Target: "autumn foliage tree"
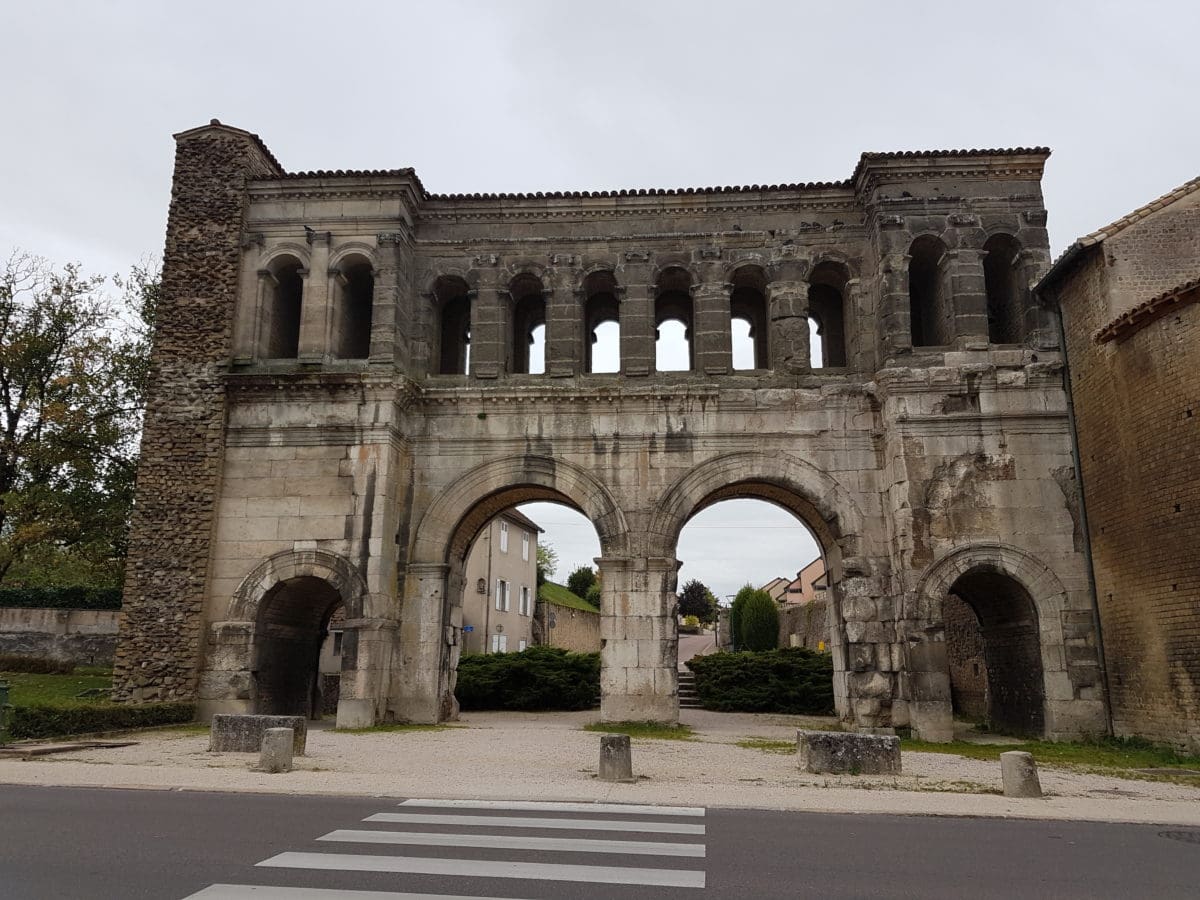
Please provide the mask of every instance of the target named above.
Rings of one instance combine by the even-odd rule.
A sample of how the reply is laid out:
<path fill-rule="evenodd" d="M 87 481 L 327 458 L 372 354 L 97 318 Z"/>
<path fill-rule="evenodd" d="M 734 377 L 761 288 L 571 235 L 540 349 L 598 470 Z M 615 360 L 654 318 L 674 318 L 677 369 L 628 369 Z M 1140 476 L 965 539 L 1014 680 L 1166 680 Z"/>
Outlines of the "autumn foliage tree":
<path fill-rule="evenodd" d="M 84 583 L 119 585 L 132 499 L 153 316 L 158 290 L 157 274 L 147 267 L 135 268 L 128 278 L 116 279 L 117 296 L 107 291 L 107 279 L 84 276 L 74 264 L 55 270 L 42 258 L 17 252 L 0 268 L 0 585 Z"/>

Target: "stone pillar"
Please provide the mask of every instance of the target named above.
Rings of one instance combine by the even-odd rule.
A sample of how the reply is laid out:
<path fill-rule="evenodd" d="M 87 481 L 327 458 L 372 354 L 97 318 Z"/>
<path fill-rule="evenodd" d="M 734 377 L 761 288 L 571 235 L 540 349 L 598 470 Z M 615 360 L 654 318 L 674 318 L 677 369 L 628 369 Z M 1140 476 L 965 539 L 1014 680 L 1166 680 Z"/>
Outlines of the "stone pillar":
<path fill-rule="evenodd" d="M 881 261 L 880 288 L 880 300 L 882 312 L 882 343 L 885 356 L 910 353 L 912 349 L 911 308 L 908 290 L 908 269 L 911 256 L 906 252 L 895 252 L 886 255 Z"/>
<path fill-rule="evenodd" d="M 398 624 L 392 620 L 360 618 L 346 620 L 343 625 L 342 661 L 336 722 L 338 728 L 358 728 L 369 727 L 380 721 L 385 710 Z"/>
<path fill-rule="evenodd" d="M 308 238 L 312 246 L 309 270 L 304 275 L 298 357 L 302 363 L 320 363 L 330 353 L 329 340 L 330 297 L 329 257 L 331 237 L 330 232 L 311 232 Z"/>
<path fill-rule="evenodd" d="M 250 668 L 253 657 L 255 625 L 248 621 L 213 622 L 209 629 L 204 669 L 200 677 L 197 694 L 197 719 L 204 723 L 217 713 L 249 714 L 254 712 L 252 691 L 253 679 Z"/>
<path fill-rule="evenodd" d="M 707 375 L 717 375 L 728 374 L 732 369 L 731 314 L 730 299 L 733 286 L 725 282 L 706 281 L 693 288 L 693 314 L 694 370 Z"/>
<path fill-rule="evenodd" d="M 442 721 L 447 692 L 450 688 L 449 667 L 450 659 L 447 649 L 446 631 L 448 623 L 448 612 L 446 599 L 448 566 L 440 563 L 410 563 L 405 572 L 399 636 L 400 660 L 396 712 L 399 719 L 406 722 L 432 724 Z"/>
<path fill-rule="evenodd" d="M 1014 266 L 1014 280 L 1022 306 L 1022 328 L 1025 342 L 1037 350 L 1051 350 L 1060 348 L 1058 313 L 1053 307 L 1041 305 L 1032 291 L 1050 266 L 1050 255 L 1042 249 L 1021 249 Z"/>
<path fill-rule="evenodd" d="M 945 742 L 953 740 L 953 720 L 948 661 L 945 640 L 922 634 L 923 639 L 914 640 L 908 645 L 903 676 L 903 694 L 907 697 L 910 724 L 914 738 L 934 742 Z"/>
<path fill-rule="evenodd" d="M 582 330 L 583 306 L 583 292 L 574 288 L 579 275 L 573 265 L 574 257 L 557 255 L 553 259 L 556 265 L 551 273 L 549 290 L 546 295 L 546 320 L 545 373 L 551 377 L 572 377 L 581 371 L 582 363 L 580 334 Z"/>
<path fill-rule="evenodd" d="M 511 335 L 509 308 L 511 304 L 511 296 L 497 284 L 498 273 L 489 271 L 487 280 L 481 279 L 477 297 L 472 302 L 471 323 L 470 375 L 475 379 L 495 379 L 508 372 L 508 345 Z"/>
<path fill-rule="evenodd" d="M 235 319 L 232 361 L 235 365 L 244 365 L 252 363 L 258 354 L 258 330 L 260 326 L 265 295 L 265 282 L 270 273 L 257 268 L 257 253 L 254 248 L 261 245 L 264 236 L 257 234 L 242 242 L 242 275 Z"/>
<path fill-rule="evenodd" d="M 626 292 L 619 309 L 621 372 L 627 376 L 646 376 L 655 370 L 655 332 L 653 286 L 648 283 L 625 284 Z"/>
<path fill-rule="evenodd" d="M 213 520 L 221 483 L 227 413 L 224 374 L 232 353 L 231 337 L 241 282 L 242 245 L 248 180 L 278 177 L 281 171 L 253 134 L 214 123 L 176 135 L 177 151 L 153 349 L 151 355 L 147 406 L 126 565 L 118 647 L 114 664 L 113 697 L 125 701 L 191 701 L 196 698 L 199 662 L 205 633 L 204 603 L 214 529 Z"/>
<path fill-rule="evenodd" d="M 811 364 L 810 337 L 808 319 L 808 282 L 791 279 L 769 281 L 767 288 L 769 326 L 771 331 L 769 338 L 770 363 L 773 370 L 782 373 L 793 373 L 809 371 Z"/>
<path fill-rule="evenodd" d="M 953 306 L 955 334 L 953 344 L 966 349 L 987 349 L 989 335 L 986 291 L 982 251 L 974 248 L 947 251 L 946 265 L 950 268 L 948 281 Z"/>
<path fill-rule="evenodd" d="M 632 721 L 654 721 L 671 724 L 677 723 L 679 714 L 677 661 L 678 657 L 675 587 L 679 561 L 673 558 L 620 558 L 606 557 L 597 559 L 602 585 L 601 622 L 601 718 L 607 722 Z"/>
<path fill-rule="evenodd" d="M 401 236 L 396 233 L 382 233 L 377 236 L 377 265 L 373 274 L 374 280 L 370 344 L 368 360 L 371 366 L 390 366 L 394 364 L 407 371 L 408 366 L 407 341 L 403 340 L 398 332 L 398 312 L 401 298 L 400 269 L 399 259 Z"/>

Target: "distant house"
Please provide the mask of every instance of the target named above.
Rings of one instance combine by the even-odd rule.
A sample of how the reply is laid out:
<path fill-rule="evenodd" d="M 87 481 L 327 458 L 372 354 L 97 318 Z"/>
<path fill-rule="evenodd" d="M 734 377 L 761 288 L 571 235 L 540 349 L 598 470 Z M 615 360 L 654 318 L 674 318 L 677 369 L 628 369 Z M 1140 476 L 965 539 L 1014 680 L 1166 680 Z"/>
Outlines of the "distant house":
<path fill-rule="evenodd" d="M 537 593 L 537 539 L 543 529 L 516 509 L 510 509 L 496 516 L 477 537 L 468 555 L 465 571 L 462 647 L 463 653 L 518 652 L 533 644 L 533 622 Z"/>
<path fill-rule="evenodd" d="M 547 581 L 539 591 L 537 609 L 533 626 L 536 643 L 562 648 L 576 652 L 600 652 L 600 611 L 585 600 L 579 597 L 563 586 Z"/>
<path fill-rule="evenodd" d="M 787 587 L 791 583 L 789 579 L 781 577 L 776 577 L 759 588 L 769 594 L 773 600 L 780 603 L 784 602 Z"/>
<path fill-rule="evenodd" d="M 782 601 L 787 604 L 808 604 L 817 599 L 823 599 L 828 583 L 823 557 L 818 557 L 798 572 L 796 578 L 787 584 Z"/>

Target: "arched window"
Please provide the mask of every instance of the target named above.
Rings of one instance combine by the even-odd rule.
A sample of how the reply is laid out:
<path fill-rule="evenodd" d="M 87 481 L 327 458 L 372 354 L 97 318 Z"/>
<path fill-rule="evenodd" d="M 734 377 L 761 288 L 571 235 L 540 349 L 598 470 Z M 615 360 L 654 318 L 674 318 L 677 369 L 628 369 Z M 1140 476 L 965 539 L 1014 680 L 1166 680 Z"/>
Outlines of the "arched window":
<path fill-rule="evenodd" d="M 1020 256 L 1020 246 L 1016 239 L 1007 234 L 996 234 L 989 238 L 983 247 L 985 254 L 983 261 L 987 302 L 989 343 L 1019 343 L 1023 338 L 1023 319 L 1025 307 L 1025 292 L 1021 289 L 1017 269 Z"/>
<path fill-rule="evenodd" d="M 735 271 L 732 278 L 732 289 L 730 301 L 732 356 L 732 369 L 737 370 L 769 369 L 766 285 L 766 275 L 759 266 L 742 266 Z"/>
<path fill-rule="evenodd" d="M 949 285 L 945 244 L 937 237 L 926 235 L 916 239 L 910 248 L 909 277 L 910 322 L 912 347 L 945 345 L 951 343 L 954 337 L 953 314 Z"/>
<path fill-rule="evenodd" d="M 364 359 L 369 356 L 371 332 L 374 285 L 373 269 L 369 261 L 360 257 L 353 257 L 342 264 L 335 276 L 331 342 L 333 357 L 344 359 Z"/>
<path fill-rule="evenodd" d="M 546 305 L 542 282 L 534 275 L 526 273 L 513 278 L 509 288 L 513 303 L 513 373 L 543 374 L 545 370 Z"/>
<path fill-rule="evenodd" d="M 689 371 L 694 368 L 693 325 L 693 304 L 691 294 L 691 276 L 684 268 L 672 267 L 661 273 L 658 280 L 655 302 L 656 348 L 656 371 Z"/>
<path fill-rule="evenodd" d="M 611 271 L 598 271 L 588 274 L 583 283 L 584 305 L 584 371 L 588 373 L 619 373 L 621 364 L 620 349 L 619 301 L 615 277 Z"/>
<path fill-rule="evenodd" d="M 458 277 L 443 276 L 435 282 L 433 294 L 437 315 L 437 344 L 433 358 L 438 361 L 437 373 L 447 375 L 464 375 L 469 373 L 469 360 L 471 321 L 471 306 L 470 291 L 466 282 Z"/>
<path fill-rule="evenodd" d="M 262 356 L 268 359 L 294 359 L 298 357 L 303 289 L 303 266 L 296 257 L 284 256 L 273 261 L 268 269 L 261 330 Z"/>
<path fill-rule="evenodd" d="M 848 271 L 839 263 L 826 261 L 818 264 L 810 274 L 808 295 L 810 327 L 815 340 L 810 342 L 812 368 L 847 366 L 845 323 L 845 299 Z"/>

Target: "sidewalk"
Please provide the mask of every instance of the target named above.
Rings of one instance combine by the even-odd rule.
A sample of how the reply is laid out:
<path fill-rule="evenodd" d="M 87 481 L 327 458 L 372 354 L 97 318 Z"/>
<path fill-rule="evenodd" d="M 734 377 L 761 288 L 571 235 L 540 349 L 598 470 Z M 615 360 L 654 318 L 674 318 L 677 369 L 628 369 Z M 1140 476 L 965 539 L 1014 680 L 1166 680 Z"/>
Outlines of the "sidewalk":
<path fill-rule="evenodd" d="M 847 812 L 1016 817 L 1200 825 L 1200 787 L 1132 780 L 1041 767 L 1044 800 L 1017 800 L 1000 797 L 999 763 L 944 754 L 904 752 L 902 776 L 816 776 L 798 771 L 795 756 L 736 746 L 741 740 L 793 741 L 798 727 L 821 728 L 829 721 L 787 716 L 729 714 L 686 709 L 681 719 L 696 730 L 695 741 L 634 740 L 635 785 L 614 785 L 597 781 L 599 735 L 581 730 L 598 713 L 465 713 L 457 726 L 438 730 L 346 734 L 319 727 L 309 732 L 308 751 L 291 774 L 269 775 L 250 771 L 255 754 L 208 754 L 208 735 L 178 731 L 135 734 L 136 746 L 75 752 L 25 761 L 0 759 L 0 784 L 11 784 L 447 798 L 595 801 Z"/>

